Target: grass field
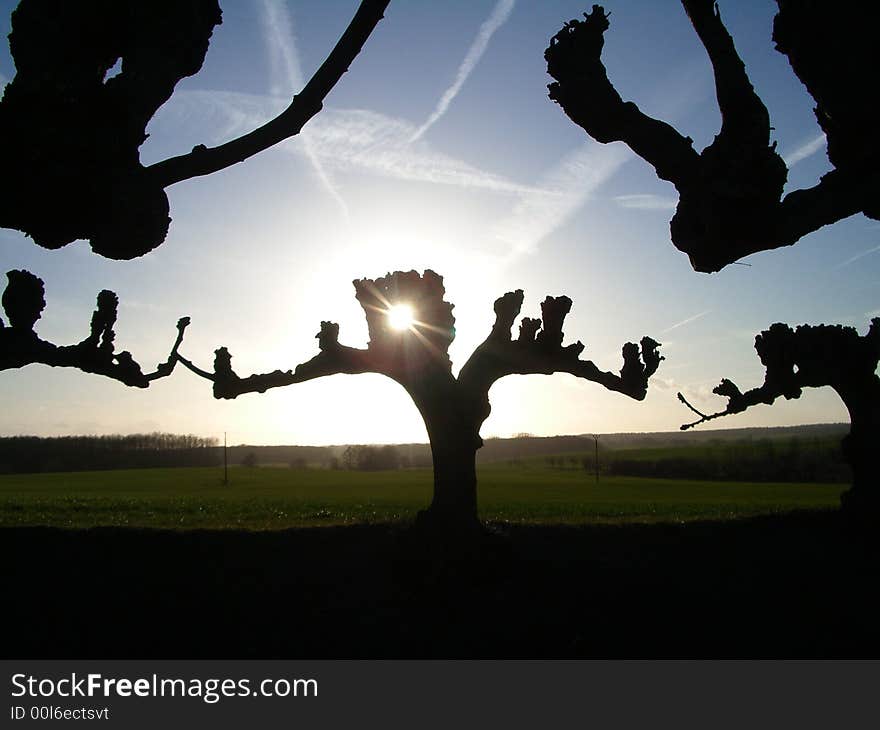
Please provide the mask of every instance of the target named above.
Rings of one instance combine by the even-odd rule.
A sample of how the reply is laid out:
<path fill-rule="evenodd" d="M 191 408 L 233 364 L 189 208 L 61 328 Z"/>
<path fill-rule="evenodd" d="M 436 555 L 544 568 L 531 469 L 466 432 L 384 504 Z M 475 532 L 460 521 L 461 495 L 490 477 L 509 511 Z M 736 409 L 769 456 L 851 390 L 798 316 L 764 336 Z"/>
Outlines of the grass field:
<path fill-rule="evenodd" d="M 214 468 L 187 468 L 11 475 L 0 477 L 0 526 L 47 526 L 73 528 L 108 526 L 190 529 L 195 528 L 281 529 L 293 527 L 407 522 L 429 503 L 431 490 L 431 470 L 423 469 L 371 473 L 321 470 L 296 470 L 280 468 L 231 468 L 229 486 L 222 484 L 222 470 Z M 714 482 L 618 477 L 602 477 L 598 485 L 582 470 L 550 469 L 536 460 L 525 469 L 496 464 L 478 469 L 478 494 L 481 519 L 496 523 L 568 524 L 672 522 L 746 517 L 807 509 L 836 508 L 843 485 Z"/>
<path fill-rule="evenodd" d="M 5 649 L 10 656 L 58 658 L 373 658 L 875 658 L 880 650 L 876 571 L 880 548 L 874 532 L 853 529 L 836 508 L 843 485 L 710 482 L 616 477 L 593 482 L 583 470 L 551 468 L 537 460 L 518 467 L 495 465 L 478 470 L 481 518 L 498 526 L 458 552 L 435 544 L 406 525 L 431 498 L 430 470 L 371 473 L 262 467 L 230 469 L 231 485 L 222 486 L 220 469 L 163 469 L 0 476 L 0 579 L 11 597 L 4 603 Z"/>

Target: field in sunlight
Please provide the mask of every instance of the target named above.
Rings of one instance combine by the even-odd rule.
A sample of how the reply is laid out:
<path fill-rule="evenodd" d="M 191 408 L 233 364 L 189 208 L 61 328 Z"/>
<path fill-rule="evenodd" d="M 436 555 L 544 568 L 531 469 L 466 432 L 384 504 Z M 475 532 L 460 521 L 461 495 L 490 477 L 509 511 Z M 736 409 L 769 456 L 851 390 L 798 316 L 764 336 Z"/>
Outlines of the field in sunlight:
<path fill-rule="evenodd" d="M 223 485 L 223 470 L 213 468 L 154 469 L 0 476 L 0 526 L 47 526 L 80 528 L 96 526 L 154 527 L 183 529 L 200 528 L 278 529 L 306 526 L 409 522 L 430 500 L 432 471 L 419 469 L 384 472 L 361 472 L 238 467 L 230 469 L 229 485 Z M 561 470 L 534 466 L 526 469 L 492 465 L 479 469 L 478 495 L 481 519 L 495 523 L 573 524 L 647 522 L 676 522 L 709 519 L 726 519 L 809 509 L 825 509 L 837 506 L 843 485 L 716 482 L 602 476 L 598 484 L 582 470 Z"/>

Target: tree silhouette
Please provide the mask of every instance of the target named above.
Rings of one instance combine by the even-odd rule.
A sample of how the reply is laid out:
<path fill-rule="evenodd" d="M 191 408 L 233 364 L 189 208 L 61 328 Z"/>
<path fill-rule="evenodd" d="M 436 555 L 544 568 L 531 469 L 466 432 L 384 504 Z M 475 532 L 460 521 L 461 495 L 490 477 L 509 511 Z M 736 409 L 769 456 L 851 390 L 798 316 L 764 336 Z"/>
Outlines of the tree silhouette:
<path fill-rule="evenodd" d="M 549 73 L 556 81 L 548 86 L 550 98 L 559 103 L 568 117 L 599 142 L 622 141 L 655 168 L 658 177 L 674 183 L 680 199 L 670 226 L 673 245 L 688 255 L 695 271 L 714 272 L 748 254 L 794 244 L 807 233 L 860 212 L 880 220 L 880 159 L 875 140 L 878 118 L 872 93 L 878 61 L 875 4 L 844 0 L 832 6 L 814 1 L 777 0 L 780 9 L 774 21 L 773 40 L 816 102 L 815 115 L 826 136 L 828 157 L 835 169 L 822 177 L 816 186 L 782 195 L 788 167 L 770 142 L 770 117 L 765 105 L 755 91 L 713 0 L 681 0 L 712 65 L 722 126 L 714 141 L 698 155 L 691 140 L 666 123 L 643 114 L 633 102 L 624 102 L 609 80 L 600 57 L 609 20 L 602 6 L 594 5 L 583 21 L 571 20 L 553 38 L 545 54 Z"/>
<path fill-rule="evenodd" d="M 319 354 L 292 370 L 238 377 L 231 365 L 231 355 L 224 346 L 216 350 L 212 374 L 198 367 L 178 353 L 176 357 L 194 373 L 212 381 L 215 398 L 233 399 L 244 393 L 257 392 L 336 374 L 380 373 L 399 383 L 412 398 L 425 423 L 433 454 L 434 490 L 430 507 L 419 515 L 420 524 L 446 532 L 473 531 L 478 527 L 476 488 L 475 454 L 483 444 L 478 431 L 490 412 L 488 393 L 494 382 L 506 375 L 568 373 L 597 383 L 641 401 L 646 396 L 648 380 L 663 359 L 658 352 L 659 344 L 649 337 L 623 346 L 623 366 L 618 374 L 602 371 L 593 362 L 579 359 L 585 345 L 579 343 L 563 346 L 562 324 L 573 303 L 567 296 L 547 297 L 541 305 L 542 319 L 522 318 L 516 340 L 510 334 L 523 302 L 522 289 L 507 293 L 494 302 L 496 321 L 487 339 L 479 345 L 455 377 L 447 350 L 455 337 L 453 305 L 444 300 L 443 278 L 429 269 L 422 274 L 397 271 L 375 280 L 354 280 L 355 294 L 365 314 L 370 340 L 365 350 L 339 344 L 339 324 L 323 321 L 317 335 Z M 413 320 L 409 326 L 396 330 L 389 316 L 400 304 L 412 308 Z"/>
<path fill-rule="evenodd" d="M 112 259 L 132 259 L 148 252 L 165 241 L 170 221 L 166 188 L 181 181 L 222 170 L 295 135 L 321 108 L 324 99 L 350 65 L 384 13 L 389 0 L 363 0 L 352 21 L 321 67 L 281 114 L 255 130 L 215 148 L 197 145 L 191 152 L 144 167 L 140 162 L 138 149 L 147 137 L 145 128 L 160 106 L 170 98 L 178 81 L 200 71 L 214 27 L 222 22 L 218 0 L 80 0 L 71 3 L 54 0 L 23 0 L 12 14 L 10 48 L 17 72 L 0 101 L 0 167 L 8 173 L 0 201 L 0 226 L 24 231 L 40 246 L 55 250 L 77 239 L 89 239 L 94 252 Z M 121 73 L 106 77 L 121 59 Z"/>
<path fill-rule="evenodd" d="M 756 337 L 755 348 L 766 371 L 764 384 L 744 393 L 729 379 L 723 379 L 713 392 L 728 399 L 728 406 L 722 411 L 706 415 L 697 410 L 679 393 L 678 398 L 701 418 L 697 421 L 681 426 L 684 430 L 719 417 L 742 412 L 757 404 L 772 404 L 777 398 L 796 399 L 801 396 L 803 388 L 831 386 L 842 399 L 850 414 L 851 430 L 842 443 L 844 456 L 852 468 L 853 484 L 841 497 L 843 511 L 858 516 L 876 517 L 880 512 L 880 493 L 876 481 L 876 458 L 877 437 L 880 432 L 880 378 L 876 373 L 880 356 L 880 318 L 873 318 L 866 335 L 860 336 L 853 327 L 802 325 L 793 330 L 788 325 L 777 323 Z"/>
<path fill-rule="evenodd" d="M 57 367 L 70 367 L 111 378 L 129 386 L 147 388 L 152 381 L 170 375 L 177 361 L 176 354 L 190 320 L 184 316 L 177 323 L 178 334 L 168 359 L 149 374 L 144 374 L 140 366 L 128 351 L 114 352 L 115 333 L 113 329 L 117 315 L 118 298 L 112 291 L 104 290 L 98 294 L 96 309 L 91 318 L 90 335 L 74 345 L 60 346 L 39 338 L 34 329 L 46 305 L 43 281 L 28 271 L 12 270 L 7 273 L 8 283 L 2 296 L 2 305 L 8 320 L 8 327 L 0 318 L 0 370 L 18 368 L 37 363 Z"/>

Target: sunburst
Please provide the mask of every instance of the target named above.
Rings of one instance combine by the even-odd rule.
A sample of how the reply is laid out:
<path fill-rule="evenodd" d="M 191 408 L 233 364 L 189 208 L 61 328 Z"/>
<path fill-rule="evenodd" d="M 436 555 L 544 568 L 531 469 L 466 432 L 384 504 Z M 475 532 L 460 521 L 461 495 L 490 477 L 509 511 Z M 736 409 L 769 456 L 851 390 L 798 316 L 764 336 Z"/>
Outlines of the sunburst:
<path fill-rule="evenodd" d="M 414 314 L 412 307 L 406 304 L 395 304 L 388 309 L 386 315 L 391 328 L 398 331 L 402 331 L 411 329 L 415 323 Z"/>

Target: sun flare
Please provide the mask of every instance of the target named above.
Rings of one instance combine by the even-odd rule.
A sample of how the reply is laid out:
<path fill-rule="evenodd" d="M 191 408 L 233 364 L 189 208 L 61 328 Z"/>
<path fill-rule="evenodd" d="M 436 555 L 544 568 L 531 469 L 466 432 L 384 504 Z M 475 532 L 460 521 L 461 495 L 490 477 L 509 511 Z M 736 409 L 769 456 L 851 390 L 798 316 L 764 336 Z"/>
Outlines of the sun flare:
<path fill-rule="evenodd" d="M 392 329 L 400 331 L 406 330 L 411 328 L 414 322 L 413 310 L 409 305 L 403 304 L 391 306 L 387 312 L 389 323 Z"/>

